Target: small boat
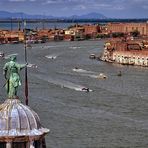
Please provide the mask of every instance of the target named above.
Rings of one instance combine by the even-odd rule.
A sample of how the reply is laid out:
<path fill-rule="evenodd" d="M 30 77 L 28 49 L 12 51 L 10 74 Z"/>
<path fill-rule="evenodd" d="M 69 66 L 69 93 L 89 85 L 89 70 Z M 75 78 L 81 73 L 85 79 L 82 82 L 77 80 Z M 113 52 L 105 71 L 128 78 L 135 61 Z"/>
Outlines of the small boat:
<path fill-rule="evenodd" d="M 51 59 L 56 59 L 58 57 L 53 55 L 52 55 L 49 55 L 45 56 L 46 58 Z"/>
<path fill-rule="evenodd" d="M 27 44 L 26 48 L 27 47 L 28 48 L 32 48 L 31 44 Z"/>
<path fill-rule="evenodd" d="M 33 68 L 37 68 L 38 66 L 35 64 L 28 64 L 27 67 Z"/>
<path fill-rule="evenodd" d="M 71 70 L 76 71 L 83 70 L 78 68 L 78 67 L 76 67 Z"/>
<path fill-rule="evenodd" d="M 81 69 L 77 67 L 73 68 L 72 70 L 76 72 L 85 73 L 89 71 L 82 69 Z"/>
<path fill-rule="evenodd" d="M 119 73 L 118 72 L 117 76 L 122 76 L 122 74 L 120 70 Z"/>
<path fill-rule="evenodd" d="M 92 59 L 96 59 L 96 58 L 95 54 L 90 54 L 89 58 Z"/>
<path fill-rule="evenodd" d="M 92 92 L 92 90 L 86 87 L 84 87 L 83 86 L 82 91 L 87 92 Z"/>
<path fill-rule="evenodd" d="M 20 42 L 18 41 L 12 41 L 11 44 L 18 44 Z"/>
<path fill-rule="evenodd" d="M 5 56 L 3 52 L 0 52 L 0 57 L 3 58 Z"/>
<path fill-rule="evenodd" d="M 106 79 L 107 77 L 105 74 L 101 73 L 98 75 L 98 79 Z"/>

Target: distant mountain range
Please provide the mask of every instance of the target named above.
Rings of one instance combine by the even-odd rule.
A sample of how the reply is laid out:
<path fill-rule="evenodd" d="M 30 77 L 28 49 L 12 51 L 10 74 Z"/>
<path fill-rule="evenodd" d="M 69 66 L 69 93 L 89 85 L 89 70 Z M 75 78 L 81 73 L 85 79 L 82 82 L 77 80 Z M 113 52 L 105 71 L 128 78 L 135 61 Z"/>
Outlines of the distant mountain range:
<path fill-rule="evenodd" d="M 79 15 L 81 16 L 75 15 L 71 16 L 68 18 L 79 19 L 107 19 L 107 17 L 102 14 L 93 12 L 94 13 L 90 13 L 83 15 Z"/>
<path fill-rule="evenodd" d="M 10 18 L 17 19 L 23 19 L 21 18 L 26 19 L 107 19 L 107 17 L 102 14 L 93 12 L 94 13 L 90 13 L 83 15 L 77 16 L 79 15 L 75 15 L 68 17 L 64 17 L 60 16 L 62 17 L 57 17 L 49 15 L 50 16 L 40 15 L 30 15 L 25 13 L 19 12 L 14 13 L 5 11 L 0 11 L 0 19 L 12 19 Z"/>

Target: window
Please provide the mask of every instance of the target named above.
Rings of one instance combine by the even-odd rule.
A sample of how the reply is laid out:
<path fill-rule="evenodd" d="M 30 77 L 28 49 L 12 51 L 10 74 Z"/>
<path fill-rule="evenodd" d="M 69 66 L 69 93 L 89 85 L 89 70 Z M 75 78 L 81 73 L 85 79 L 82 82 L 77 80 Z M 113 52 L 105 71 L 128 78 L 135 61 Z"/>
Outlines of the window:
<path fill-rule="evenodd" d="M 126 32 L 128 32 L 128 28 L 126 26 Z"/>
<path fill-rule="evenodd" d="M 34 144 L 35 148 L 40 148 L 40 144 L 41 146 L 40 141 L 35 141 Z"/>
<path fill-rule="evenodd" d="M 144 36 L 144 27 L 142 27 L 142 33 Z"/>
<path fill-rule="evenodd" d="M 12 144 L 12 148 L 26 148 L 27 144 L 26 142 L 15 142 Z"/>
<path fill-rule="evenodd" d="M 0 142 L 0 148 L 6 148 L 6 143 L 4 142 Z"/>
<path fill-rule="evenodd" d="M 137 44 L 128 44 L 128 49 L 131 50 L 141 50 L 140 46 Z"/>

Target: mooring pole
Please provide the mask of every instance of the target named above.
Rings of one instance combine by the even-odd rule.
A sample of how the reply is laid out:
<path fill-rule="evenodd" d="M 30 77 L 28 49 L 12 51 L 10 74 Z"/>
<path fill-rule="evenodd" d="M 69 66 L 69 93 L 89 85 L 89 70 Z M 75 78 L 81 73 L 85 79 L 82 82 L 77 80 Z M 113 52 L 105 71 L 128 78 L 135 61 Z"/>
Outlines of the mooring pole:
<path fill-rule="evenodd" d="M 26 65 L 25 70 L 25 102 L 27 106 L 28 104 L 28 76 L 27 67 L 28 66 Z M 26 21 L 24 21 L 24 45 L 25 43 L 24 47 L 25 57 L 25 61 L 26 63 L 27 64 L 27 48 L 26 35 Z"/>

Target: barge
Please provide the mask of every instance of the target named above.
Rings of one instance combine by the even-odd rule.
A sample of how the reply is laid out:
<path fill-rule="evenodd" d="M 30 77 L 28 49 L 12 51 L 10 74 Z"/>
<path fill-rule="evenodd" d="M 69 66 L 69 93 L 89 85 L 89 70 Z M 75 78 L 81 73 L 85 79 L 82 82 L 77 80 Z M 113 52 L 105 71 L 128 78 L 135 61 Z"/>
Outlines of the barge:
<path fill-rule="evenodd" d="M 125 65 L 129 65 L 144 66 L 148 66 L 148 40 L 137 39 L 131 40 L 118 39 L 114 40 L 112 40 L 114 39 L 107 41 L 104 46 L 104 50 L 100 58 L 100 60 L 113 63 L 117 63 Z"/>

